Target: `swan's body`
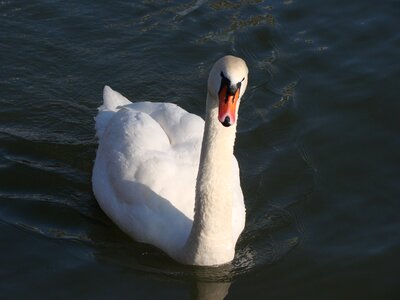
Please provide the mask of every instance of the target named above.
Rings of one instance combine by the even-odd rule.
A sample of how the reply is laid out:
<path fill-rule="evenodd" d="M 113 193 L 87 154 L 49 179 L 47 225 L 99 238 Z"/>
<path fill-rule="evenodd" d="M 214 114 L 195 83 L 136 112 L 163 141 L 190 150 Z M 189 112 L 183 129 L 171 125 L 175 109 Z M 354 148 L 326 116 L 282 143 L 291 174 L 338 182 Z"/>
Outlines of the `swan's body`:
<path fill-rule="evenodd" d="M 100 205 L 109 217 L 124 231 L 136 240 L 157 246 L 177 261 L 187 264 L 202 265 L 217 265 L 231 261 L 234 256 L 234 248 L 245 222 L 245 209 L 240 184 L 238 163 L 232 154 L 236 130 L 236 119 L 238 106 L 224 109 L 218 101 L 224 84 L 229 83 L 228 88 L 239 82 L 233 92 L 226 92 L 226 106 L 235 100 L 239 102 L 247 83 L 247 67 L 241 59 L 229 56 L 221 59 L 214 66 L 210 74 L 205 122 L 198 116 L 191 114 L 174 104 L 142 102 L 132 103 L 124 97 L 108 87 L 104 87 L 104 102 L 96 119 L 96 128 L 99 144 L 93 174 L 93 191 Z"/>

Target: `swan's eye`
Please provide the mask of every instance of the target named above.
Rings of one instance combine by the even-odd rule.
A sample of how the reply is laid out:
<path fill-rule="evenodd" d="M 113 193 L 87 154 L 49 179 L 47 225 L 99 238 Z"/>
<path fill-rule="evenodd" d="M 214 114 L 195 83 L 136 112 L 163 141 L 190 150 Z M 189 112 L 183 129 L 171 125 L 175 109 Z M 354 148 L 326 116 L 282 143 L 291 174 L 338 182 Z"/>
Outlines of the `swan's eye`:
<path fill-rule="evenodd" d="M 230 80 L 225 77 L 222 71 L 221 74 L 221 78 L 222 76 L 220 88 L 218 93 L 220 93 L 223 88 L 225 87 L 229 88 L 231 84 Z"/>

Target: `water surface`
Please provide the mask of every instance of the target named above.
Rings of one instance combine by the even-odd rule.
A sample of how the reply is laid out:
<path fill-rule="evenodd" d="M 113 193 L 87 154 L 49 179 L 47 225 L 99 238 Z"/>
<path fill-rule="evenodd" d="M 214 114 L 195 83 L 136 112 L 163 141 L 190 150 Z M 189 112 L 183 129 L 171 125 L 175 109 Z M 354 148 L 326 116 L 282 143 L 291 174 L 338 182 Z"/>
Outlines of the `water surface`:
<path fill-rule="evenodd" d="M 400 33 L 397 1 L 255 1 L 0 1 L 0 84 L 0 299 L 81 299 L 290 299 L 395 299 L 399 297 L 398 274 L 400 246 L 399 173 L 398 93 Z M 231 265 L 215 268 L 197 268 L 179 265 L 154 248 L 133 241 L 121 232 L 101 211 L 92 194 L 91 174 L 97 143 L 94 137 L 94 117 L 102 99 L 102 89 L 105 83 L 134 101 L 166 101 L 176 103 L 191 112 L 203 116 L 207 75 L 214 61 L 227 53 L 246 59 L 250 70 L 250 82 L 241 108 L 235 152 L 239 162 L 247 212 L 246 228 L 238 243 L 236 257 Z"/>

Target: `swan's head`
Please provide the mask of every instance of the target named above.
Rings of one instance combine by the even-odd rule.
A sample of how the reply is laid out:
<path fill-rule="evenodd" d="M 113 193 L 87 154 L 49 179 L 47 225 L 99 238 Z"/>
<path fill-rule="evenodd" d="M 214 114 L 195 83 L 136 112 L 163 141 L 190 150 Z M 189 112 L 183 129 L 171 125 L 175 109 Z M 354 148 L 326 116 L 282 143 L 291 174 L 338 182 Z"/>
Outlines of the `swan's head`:
<path fill-rule="evenodd" d="M 244 93 L 247 86 L 248 78 L 248 69 L 244 60 L 240 58 L 228 55 L 223 57 L 216 62 L 210 72 L 208 83 L 208 92 L 211 96 L 211 99 L 218 99 L 218 120 L 226 127 L 232 126 L 236 122 L 239 105 L 241 98 Z"/>

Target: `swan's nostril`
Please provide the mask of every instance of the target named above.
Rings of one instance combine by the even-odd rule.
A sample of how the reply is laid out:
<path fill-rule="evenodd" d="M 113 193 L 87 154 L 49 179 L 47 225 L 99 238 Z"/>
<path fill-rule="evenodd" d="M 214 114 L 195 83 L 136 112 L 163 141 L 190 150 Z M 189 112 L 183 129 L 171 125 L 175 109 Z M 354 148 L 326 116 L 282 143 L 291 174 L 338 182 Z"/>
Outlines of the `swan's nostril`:
<path fill-rule="evenodd" d="M 231 123 L 229 115 L 228 117 L 227 115 L 222 123 L 223 126 L 227 127 L 231 126 Z"/>

